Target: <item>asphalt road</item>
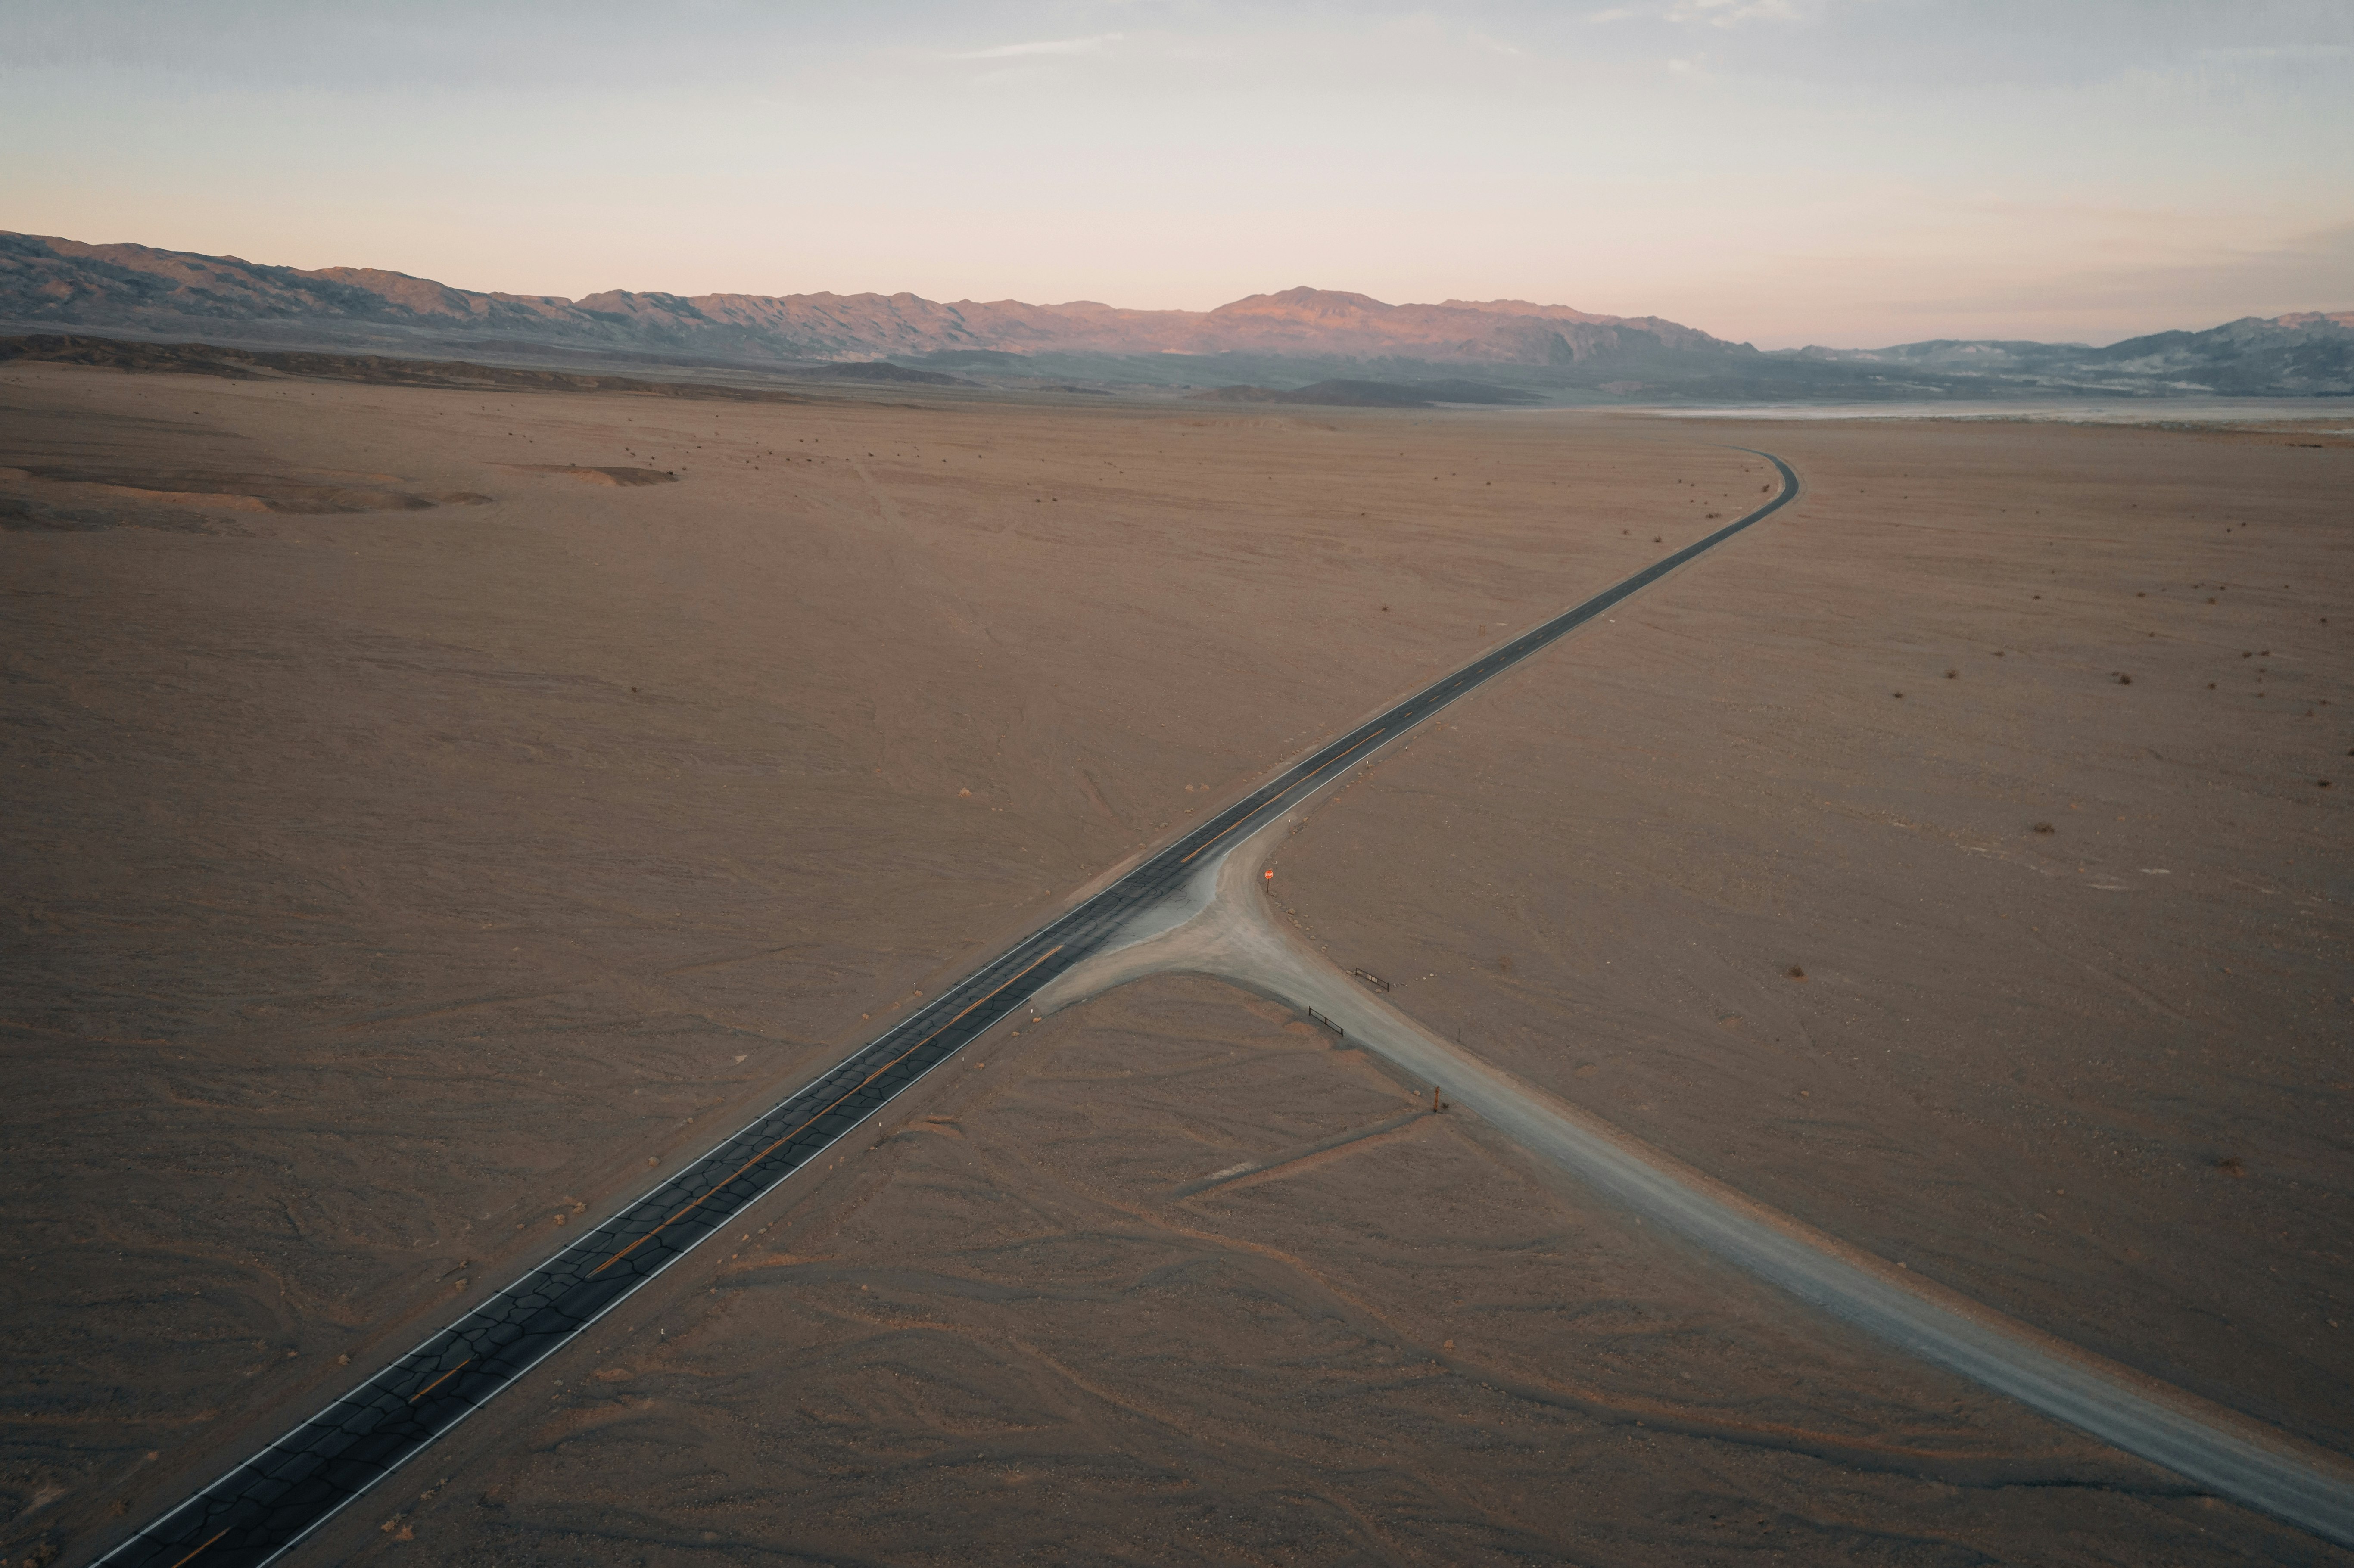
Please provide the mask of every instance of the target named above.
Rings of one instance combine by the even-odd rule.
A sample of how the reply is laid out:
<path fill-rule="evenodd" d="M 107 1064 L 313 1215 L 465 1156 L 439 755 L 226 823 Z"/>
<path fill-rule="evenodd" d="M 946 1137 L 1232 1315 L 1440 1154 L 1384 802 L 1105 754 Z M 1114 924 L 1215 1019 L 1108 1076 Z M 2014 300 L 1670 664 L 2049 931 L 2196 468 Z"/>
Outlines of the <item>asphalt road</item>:
<path fill-rule="evenodd" d="M 100 1562 L 129 1568 L 170 1568 L 200 1557 L 203 1568 L 267 1563 L 480 1407 L 740 1212 L 1120 932 L 1139 913 L 1183 888 L 1205 853 L 1221 853 L 1456 700 L 1786 505 L 1799 491 L 1796 473 L 1779 459 L 1760 451 L 1778 470 L 1784 488 L 1766 504 L 1447 674 L 1326 746 L 1211 817 L 986 963 L 701 1157 L 693 1160 L 541 1264 L 118 1546 Z"/>

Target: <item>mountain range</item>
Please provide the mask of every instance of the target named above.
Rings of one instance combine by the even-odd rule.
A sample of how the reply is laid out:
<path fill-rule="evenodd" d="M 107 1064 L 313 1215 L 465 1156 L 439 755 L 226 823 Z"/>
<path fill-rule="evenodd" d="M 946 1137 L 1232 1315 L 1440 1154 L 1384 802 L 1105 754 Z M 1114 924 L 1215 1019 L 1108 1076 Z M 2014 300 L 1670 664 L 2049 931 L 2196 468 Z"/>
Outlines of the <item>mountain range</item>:
<path fill-rule="evenodd" d="M 1659 317 L 1618 317 L 1511 299 L 1393 305 L 1363 294 L 1303 287 L 1252 296 L 1204 312 L 1127 310 L 1096 302 L 933 302 L 910 293 L 760 295 L 610 291 L 578 299 L 466 291 L 398 272 L 363 268 L 296 269 L 128 244 L 99 244 L 0 231 L 0 330 L 184 338 L 257 347 L 327 347 L 534 363 L 572 360 L 704 365 L 759 372 L 884 360 L 984 381 L 1195 387 L 1255 383 L 1279 388 L 1375 372 L 1386 382 L 1437 387 L 1475 365 L 1483 385 L 1575 402 L 2036 396 L 2354 396 L 2354 312 L 2243 319 L 2209 331 L 2167 333 L 2105 346 L 1943 340 L 1874 350 L 1759 351 Z"/>

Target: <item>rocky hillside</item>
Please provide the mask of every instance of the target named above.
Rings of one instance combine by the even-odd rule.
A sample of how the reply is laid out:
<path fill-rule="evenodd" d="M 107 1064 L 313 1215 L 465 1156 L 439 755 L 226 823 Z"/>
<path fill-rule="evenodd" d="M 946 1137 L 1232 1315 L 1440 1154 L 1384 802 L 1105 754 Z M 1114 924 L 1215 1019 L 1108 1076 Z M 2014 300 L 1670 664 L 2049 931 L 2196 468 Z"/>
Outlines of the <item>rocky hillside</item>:
<path fill-rule="evenodd" d="M 787 363 L 915 356 L 957 351 L 1116 355 L 1249 355 L 1554 366 L 1664 351 L 1755 354 L 1659 318 L 1626 319 L 1509 301 L 1393 305 L 1358 294 L 1302 288 L 1246 298 L 1208 312 L 1130 311 L 1087 302 L 1038 306 L 1012 301 L 936 302 L 911 294 L 699 295 L 610 291 L 580 299 L 469 291 L 396 272 L 344 267 L 308 270 L 125 244 L 94 245 L 54 238 L 0 232 L 0 322 L 19 329 L 111 329 L 159 334 L 236 332 L 250 338 L 380 344 L 406 337 L 438 345 L 521 344 Z"/>
<path fill-rule="evenodd" d="M 1658 317 L 1622 318 L 1513 300 L 1394 305 L 1359 293 L 1303 288 L 1247 297 L 1206 312 L 1126 310 L 1096 302 L 932 302 L 912 294 L 696 295 L 613 291 L 579 299 L 471 291 L 392 271 L 343 267 L 309 270 L 122 244 L 107 246 L 0 231 L 0 333 L 80 333 L 279 349 L 321 349 L 528 363 L 657 361 L 757 369 L 843 365 L 842 374 L 877 379 L 884 361 L 918 362 L 929 376 L 1085 390 L 1146 384 L 1183 390 L 1219 386 L 1274 397 L 1306 384 L 1404 387 L 1408 401 L 1456 401 L 1450 367 L 1477 366 L 1479 379 L 1549 399 L 1710 402 L 1903 400 L 1998 397 L 2354 395 L 2354 312 L 2244 319 L 2206 331 L 2165 333 L 2105 346 L 1948 339 L 1870 350 L 1815 348 L 1766 354 Z"/>
<path fill-rule="evenodd" d="M 2130 339 L 2104 347 L 2013 341 L 1935 340 L 1875 350 L 1804 349 L 1798 354 L 1818 363 L 1871 371 L 1893 382 L 1918 380 L 1924 388 L 1949 388 L 1958 380 L 1984 387 L 1989 393 L 2155 396 L 2346 396 L 2354 393 L 2354 313 L 2313 313 L 2270 318 L 2246 317 L 2203 332 L 2175 331 Z"/>

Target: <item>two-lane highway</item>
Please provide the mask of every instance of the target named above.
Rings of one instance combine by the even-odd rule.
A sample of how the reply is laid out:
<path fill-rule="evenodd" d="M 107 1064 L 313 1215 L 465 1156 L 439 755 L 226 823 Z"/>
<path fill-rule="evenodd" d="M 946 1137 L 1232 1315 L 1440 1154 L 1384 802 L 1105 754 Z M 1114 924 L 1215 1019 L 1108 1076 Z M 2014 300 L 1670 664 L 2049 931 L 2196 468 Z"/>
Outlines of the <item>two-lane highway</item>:
<path fill-rule="evenodd" d="M 1781 508 L 1797 494 L 1797 477 L 1782 460 L 1762 452 L 1779 472 L 1783 489 L 1766 504 L 1428 685 L 1271 779 L 1031 934 L 540 1265 L 114 1549 L 102 1562 L 129 1568 L 175 1568 L 196 1558 L 202 1568 L 268 1563 L 518 1379 L 630 1294 L 1064 973 L 1116 938 L 1140 913 L 1182 889 L 1201 865 L 1471 691 Z"/>

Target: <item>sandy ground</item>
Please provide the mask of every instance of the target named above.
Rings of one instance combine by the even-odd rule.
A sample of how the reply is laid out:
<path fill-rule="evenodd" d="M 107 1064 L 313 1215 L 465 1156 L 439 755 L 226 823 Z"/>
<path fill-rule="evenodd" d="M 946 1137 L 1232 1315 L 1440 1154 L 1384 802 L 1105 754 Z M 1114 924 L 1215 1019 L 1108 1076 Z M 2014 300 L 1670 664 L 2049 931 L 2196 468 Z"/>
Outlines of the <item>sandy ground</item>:
<path fill-rule="evenodd" d="M 2354 782 L 2354 546 L 2346 498 L 2354 450 L 2175 432 L 2008 426 L 1795 429 L 1725 429 L 1785 453 L 1813 488 L 1787 523 L 1744 539 L 1543 666 L 1519 672 L 1366 779 L 1277 863 L 1284 903 L 1338 959 L 1394 980 L 1392 1000 L 1427 1023 L 1759 1198 L 2055 1332 L 2341 1450 L 2354 1448 L 2354 965 L 2346 786 Z"/>
<path fill-rule="evenodd" d="M 0 549 L 5 553 L 8 1254 L 5 1551 L 87 1553 L 393 1351 L 671 1152 L 700 1142 L 1199 806 L 1445 666 L 1739 511 L 1766 477 L 1720 430 L 1551 416 L 1235 416 L 1118 408 L 748 407 L 202 379 L 22 366 L 0 375 Z M 1344 795 L 1278 863 L 1286 900 L 1416 1012 L 1749 1191 L 2030 1318 L 2340 1446 L 2347 1351 L 2315 1324 L 2344 1269 L 2345 955 L 2343 832 L 2314 771 L 2348 745 L 2326 645 L 2287 630 L 2346 583 L 2338 450 L 2139 432 L 2038 432 L 2033 461 L 1978 431 L 1771 430 L 1819 490 L 1806 509 L 1536 663 Z M 1170 1186 L 1397 1113 L 1405 1091 L 1218 987 L 1167 980 L 1066 1014 L 906 1109 L 906 1136 L 771 1198 L 759 1255 L 700 1253 L 317 1543 L 461 1561 L 965 1557 L 1685 1561 L 1768 1547 L 1805 1559 L 2183 1561 L 2297 1551 L 2297 1540 L 1840 1333 L 1548 1188 L 1459 1118 L 1412 1121 L 1268 1181 L 1172 1198 Z M 2154 629 L 2219 686 L 2156 739 L 2182 847 L 2148 856 L 2115 782 L 2145 767 L 2101 705 L 2170 697 L 2157 655 L 2072 618 L 2161 522 L 2181 555 L 2143 561 Z M 1988 526 L 1987 503 L 2064 496 L 2075 532 Z M 2260 558 L 2293 588 L 2189 589 Z M 1740 1006 L 1707 999 L 1771 946 Z"/>
<path fill-rule="evenodd" d="M 667 1278 L 548 1367 L 542 1386 L 483 1415 L 419 1465 L 418 1480 L 329 1527 L 321 1558 L 373 1562 L 1406 1563 L 2210 1563 L 2298 1549 L 2295 1533 L 2173 1491 L 2166 1478 L 1941 1374 L 1880 1352 L 1534 1175 L 1524 1160 L 1282 1009 L 1202 979 L 1154 978 L 998 1041 L 799 1192 L 771 1201 L 695 1278 Z"/>

